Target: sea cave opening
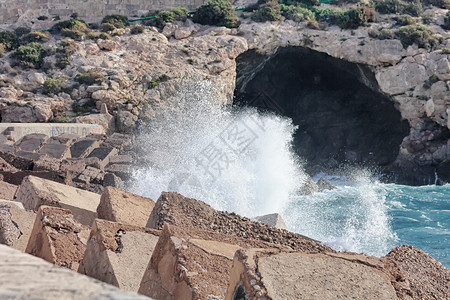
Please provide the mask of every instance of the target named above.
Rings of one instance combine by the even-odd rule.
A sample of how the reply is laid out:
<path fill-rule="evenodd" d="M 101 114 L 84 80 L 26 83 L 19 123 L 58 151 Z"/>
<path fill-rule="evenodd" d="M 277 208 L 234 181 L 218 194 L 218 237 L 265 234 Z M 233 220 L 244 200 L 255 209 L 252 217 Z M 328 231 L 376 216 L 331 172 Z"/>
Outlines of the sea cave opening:
<path fill-rule="evenodd" d="M 301 47 L 284 47 L 271 56 L 262 55 L 251 49 L 237 58 L 237 77 L 234 103 L 238 105 L 249 106 L 290 117 L 298 128 L 295 134 L 293 147 L 298 155 L 306 160 L 306 168 L 311 174 L 318 170 L 333 170 L 345 164 L 351 164 L 374 167 L 385 170 L 395 161 L 403 138 L 409 134 L 409 126 L 406 120 L 401 120 L 401 115 L 390 98 L 380 92 L 374 75 L 368 66 L 348 62 L 316 51 Z"/>

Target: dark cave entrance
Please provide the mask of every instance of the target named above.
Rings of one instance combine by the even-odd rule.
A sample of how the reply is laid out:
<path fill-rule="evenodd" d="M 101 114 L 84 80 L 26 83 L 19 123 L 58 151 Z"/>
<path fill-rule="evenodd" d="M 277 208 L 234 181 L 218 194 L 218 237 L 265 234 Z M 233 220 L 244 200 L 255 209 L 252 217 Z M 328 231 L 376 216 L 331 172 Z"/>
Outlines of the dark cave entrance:
<path fill-rule="evenodd" d="M 390 99 L 378 91 L 378 86 L 373 74 L 367 66 L 347 62 L 319 52 L 300 47 L 288 47 L 279 49 L 276 54 L 269 57 L 261 55 L 252 50 L 248 51 L 237 58 L 237 81 L 235 93 L 235 104 L 256 107 L 260 109 L 272 111 L 291 118 L 298 127 L 294 140 L 294 148 L 299 155 L 307 160 L 307 170 L 314 172 L 316 166 L 324 167 L 328 170 L 337 168 L 345 162 L 358 165 L 388 167 L 396 159 L 402 139 L 409 134 L 409 124 L 402 117 Z"/>

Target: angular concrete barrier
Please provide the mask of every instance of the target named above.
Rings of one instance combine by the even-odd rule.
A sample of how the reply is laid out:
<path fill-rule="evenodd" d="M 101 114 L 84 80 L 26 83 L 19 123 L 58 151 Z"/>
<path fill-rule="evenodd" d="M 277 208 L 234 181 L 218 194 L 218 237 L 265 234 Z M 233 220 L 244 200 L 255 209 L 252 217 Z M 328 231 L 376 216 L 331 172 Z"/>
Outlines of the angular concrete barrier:
<path fill-rule="evenodd" d="M 175 300 L 184 299 L 224 299 L 225 293 L 228 286 L 233 257 L 237 250 L 248 248 L 268 248 L 279 253 L 283 247 L 265 242 L 234 237 L 209 231 L 205 231 L 192 228 L 185 228 L 166 225 L 163 229 L 150 261 L 140 284 L 139 293 L 158 299 L 171 299 Z"/>
<path fill-rule="evenodd" d="M 16 201 L 22 202 L 26 210 L 36 210 L 42 205 L 56 206 L 70 210 L 74 216 L 76 220 L 85 225 L 91 226 L 92 222 L 97 216 L 97 207 L 100 202 L 100 195 L 90 192 L 72 187 L 52 181 L 33 176 L 26 176 L 23 180 L 16 195 Z"/>
<path fill-rule="evenodd" d="M 116 286 L 124 290 L 137 292 L 146 267 L 151 257 L 160 235 L 160 231 L 141 227 L 132 226 L 104 220 L 96 219 L 93 224 L 86 250 L 78 272 Z"/>
<path fill-rule="evenodd" d="M 34 212 L 25 210 L 22 203 L 14 201 L 0 200 L 0 243 L 5 244 L 23 252 L 24 252 L 27 246 L 29 238 L 31 234 L 36 216 Z"/>
<path fill-rule="evenodd" d="M 149 198 L 147 198 L 123 191 L 113 187 L 106 187 L 101 197 L 100 203 L 97 209 L 98 218 L 137 226 L 145 227 L 155 204 L 153 200 Z"/>
<path fill-rule="evenodd" d="M 2 181 L 0 181 L 0 199 L 9 200 L 13 200 L 18 188 L 18 186 Z"/>
<path fill-rule="evenodd" d="M 45 206 L 41 206 L 38 211 L 32 232 L 26 248 L 26 253 L 32 254 L 58 266 L 67 268 L 77 271 L 84 254 L 89 233 L 89 228 L 76 221 L 69 210 L 55 207 Z"/>
<path fill-rule="evenodd" d="M 61 299 L 70 300 L 80 299 L 99 300 L 109 300 L 113 299 L 118 300 L 144 300 L 149 298 L 134 293 L 122 291 L 115 287 L 66 269 L 55 266 L 39 258 L 21 252 L 5 245 L 0 245 L 0 299 L 36 299 L 57 300 Z"/>
<path fill-rule="evenodd" d="M 308 299 L 397 299 L 396 291 L 392 285 L 390 276 L 380 270 L 383 266 L 381 259 L 355 254 L 333 254 L 293 252 L 276 253 L 268 251 L 253 250 L 247 251 L 240 250 L 236 252 L 231 273 L 230 283 L 225 299 L 283 299 L 287 300 Z"/>
<path fill-rule="evenodd" d="M 279 229 L 283 229 L 288 230 L 288 229 L 282 217 L 278 213 L 275 213 L 266 215 L 260 216 L 258 216 L 252 219 L 254 220 L 265 224 Z"/>
<path fill-rule="evenodd" d="M 50 137 L 59 135 L 65 133 L 75 134 L 79 136 L 86 136 L 90 134 L 103 134 L 104 130 L 102 126 L 94 124 L 65 123 L 64 123 L 0 123 L 0 133 L 12 137 L 16 142 L 24 136 L 30 134 L 44 134 Z"/>

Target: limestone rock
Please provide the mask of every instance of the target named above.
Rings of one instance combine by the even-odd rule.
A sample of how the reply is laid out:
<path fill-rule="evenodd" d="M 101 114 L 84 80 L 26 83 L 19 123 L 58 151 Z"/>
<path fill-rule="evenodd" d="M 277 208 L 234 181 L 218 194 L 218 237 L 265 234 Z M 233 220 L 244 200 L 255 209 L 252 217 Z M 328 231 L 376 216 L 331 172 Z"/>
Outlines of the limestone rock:
<path fill-rule="evenodd" d="M 6 182 L 2 181 L 0 181 L 0 199 L 9 200 L 13 200 L 16 192 L 18 188 L 16 185 L 10 184 Z"/>
<path fill-rule="evenodd" d="M 166 224 L 184 227 L 191 227 L 203 230 L 207 230 L 238 237 L 263 241 L 282 245 L 290 247 L 294 249 L 305 251 L 333 251 L 330 247 L 322 245 L 312 239 L 284 230 L 275 228 L 259 222 L 251 221 L 249 218 L 241 217 L 233 213 L 217 211 L 205 203 L 185 197 L 177 193 L 171 192 L 163 192 L 154 207 L 147 223 L 147 227 L 151 228 L 160 229 Z"/>
<path fill-rule="evenodd" d="M 254 220 L 268 225 L 279 229 L 283 229 L 288 230 L 288 229 L 282 217 L 277 213 L 273 213 L 275 214 L 271 214 L 260 216 L 256 216 L 258 217 L 253 218 Z"/>
<path fill-rule="evenodd" d="M 138 118 L 130 112 L 126 111 L 119 111 L 116 116 L 116 124 L 117 130 L 121 133 L 130 133 L 134 130 L 136 126 L 136 122 Z"/>
<path fill-rule="evenodd" d="M 305 179 L 305 181 L 301 188 L 298 192 L 299 195 L 310 195 L 314 193 L 319 191 L 319 188 L 317 184 L 308 176 Z"/>
<path fill-rule="evenodd" d="M 104 220 L 97 219 L 94 222 L 85 253 L 78 272 L 116 286 L 124 290 L 137 292 L 146 267 L 151 257 L 159 237 L 159 231 L 155 230 L 121 224 Z"/>
<path fill-rule="evenodd" d="M 122 291 L 113 286 L 86 277 L 69 270 L 55 266 L 43 260 L 27 254 L 22 253 L 14 249 L 0 244 L 0 276 L 2 279 L 0 282 L 0 299 L 42 299 L 55 300 L 62 299 L 73 300 L 80 299 L 103 300 L 117 299 L 118 300 L 129 300 L 150 299 L 144 296 L 129 292 Z"/>
<path fill-rule="evenodd" d="M 100 203 L 97 209 L 98 218 L 137 226 L 145 227 L 155 204 L 152 199 L 143 197 L 117 189 L 113 187 L 106 187 L 101 197 Z"/>
<path fill-rule="evenodd" d="M 42 205 L 49 205 L 69 209 L 72 213 L 77 221 L 85 225 L 90 226 L 92 222 L 97 216 L 96 210 L 98 205 L 100 202 L 100 195 L 90 192 L 65 185 L 52 181 L 32 176 L 26 176 L 23 181 L 16 195 L 16 200 L 22 203 L 27 210 L 36 210 Z"/>
<path fill-rule="evenodd" d="M 80 263 L 83 257 L 86 245 L 89 228 L 77 222 L 69 210 L 55 207 L 41 206 L 38 211 L 32 232 L 25 252 L 41 258 L 56 265 L 74 270 L 77 270 Z"/>
<path fill-rule="evenodd" d="M 119 47 L 119 46 L 115 41 L 111 40 L 98 39 L 97 42 L 98 47 L 102 50 L 112 51 L 113 50 Z"/>
<path fill-rule="evenodd" d="M 394 95 L 404 93 L 410 89 L 425 81 L 428 77 L 427 72 L 425 67 L 419 64 L 415 63 L 405 62 L 400 63 L 400 64 L 384 69 L 380 72 L 376 73 L 376 78 L 379 84 L 381 89 L 386 93 Z"/>
<path fill-rule="evenodd" d="M 14 201 L 0 200 L 0 242 L 23 252 L 25 251 L 33 226 L 34 221 L 36 214 L 30 211 L 26 211 L 21 203 Z"/>
<path fill-rule="evenodd" d="M 280 252 L 283 247 L 255 240 L 238 238 L 209 231 L 203 231 L 192 228 L 186 228 L 170 226 L 165 226 L 155 247 L 152 258 L 149 262 L 139 288 L 139 293 L 158 299 L 220 299 L 224 298 L 230 275 L 232 260 L 235 252 L 240 249 L 255 248 L 270 248 Z"/>
<path fill-rule="evenodd" d="M 238 251 L 234 258 L 229 287 L 225 299 L 229 300 L 234 299 L 233 295 L 239 294 L 241 298 L 256 299 L 327 299 L 346 298 L 369 299 L 397 299 L 396 292 L 390 281 L 390 277 L 371 264 L 371 260 L 362 255 L 354 255 L 350 258 L 337 255 L 298 253 L 300 252 L 285 253 L 275 253 L 267 251 Z M 382 265 L 377 258 L 373 258 L 375 264 Z"/>

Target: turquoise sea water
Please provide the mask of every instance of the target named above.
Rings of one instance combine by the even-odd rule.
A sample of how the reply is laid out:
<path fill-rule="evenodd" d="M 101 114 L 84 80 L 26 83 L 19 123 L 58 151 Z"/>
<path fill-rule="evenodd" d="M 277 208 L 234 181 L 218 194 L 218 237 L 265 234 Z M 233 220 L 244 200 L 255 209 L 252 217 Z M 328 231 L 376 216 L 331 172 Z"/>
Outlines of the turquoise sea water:
<path fill-rule="evenodd" d="M 390 249 L 400 245 L 411 245 L 427 253 L 439 261 L 446 267 L 450 268 L 450 184 L 443 186 L 424 186 L 416 187 L 391 184 L 382 184 L 362 176 L 362 180 L 350 182 L 337 178 L 328 178 L 339 187 L 338 189 L 308 196 L 298 196 L 283 213 L 289 228 L 294 231 L 319 240 L 338 250 L 345 250 L 366 253 L 377 256 L 382 256 L 388 253 Z"/>

